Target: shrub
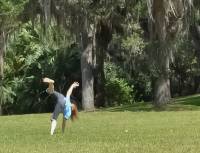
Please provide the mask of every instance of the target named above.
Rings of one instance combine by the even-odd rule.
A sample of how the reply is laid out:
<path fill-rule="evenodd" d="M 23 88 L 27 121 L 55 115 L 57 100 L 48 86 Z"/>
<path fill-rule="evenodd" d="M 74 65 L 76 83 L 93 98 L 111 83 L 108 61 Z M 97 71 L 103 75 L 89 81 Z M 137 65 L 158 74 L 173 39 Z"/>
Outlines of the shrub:
<path fill-rule="evenodd" d="M 106 101 L 109 106 L 113 105 L 130 104 L 134 102 L 134 93 L 133 86 L 131 86 L 125 78 L 123 74 L 123 72 L 121 68 L 112 63 L 105 63 L 105 69 L 104 67 L 105 73 L 105 77 L 106 81 L 105 85 Z"/>

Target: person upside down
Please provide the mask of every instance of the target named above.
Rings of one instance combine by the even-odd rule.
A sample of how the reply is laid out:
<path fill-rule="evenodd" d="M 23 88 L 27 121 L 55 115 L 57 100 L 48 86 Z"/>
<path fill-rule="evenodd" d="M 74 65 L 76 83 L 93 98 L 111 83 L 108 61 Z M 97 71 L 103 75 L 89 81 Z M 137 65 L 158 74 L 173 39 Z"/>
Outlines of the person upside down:
<path fill-rule="evenodd" d="M 72 103 L 71 103 L 70 99 L 70 95 L 72 94 L 73 89 L 77 88 L 79 85 L 79 83 L 78 82 L 74 82 L 69 88 L 67 91 L 66 96 L 54 90 L 54 80 L 50 79 L 46 77 L 42 79 L 44 83 L 48 83 L 48 88 L 46 90 L 47 93 L 55 96 L 56 98 L 56 104 L 54 110 L 52 114 L 51 121 L 51 127 L 50 134 L 53 135 L 56 128 L 57 120 L 58 117 L 61 112 L 63 114 L 62 131 L 64 133 L 66 123 L 66 119 L 67 120 L 71 118 L 73 121 L 76 117 L 77 119 L 78 110 L 76 105 Z"/>

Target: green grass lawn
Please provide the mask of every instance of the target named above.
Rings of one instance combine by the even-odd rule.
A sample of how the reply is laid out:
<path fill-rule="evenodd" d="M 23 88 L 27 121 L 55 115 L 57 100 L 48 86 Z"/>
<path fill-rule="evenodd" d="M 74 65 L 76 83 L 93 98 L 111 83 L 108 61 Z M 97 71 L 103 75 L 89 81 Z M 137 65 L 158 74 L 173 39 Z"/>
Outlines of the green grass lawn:
<path fill-rule="evenodd" d="M 164 111 L 155 110 L 152 105 L 145 103 L 140 103 L 129 106 L 125 106 L 110 108 L 88 113 L 83 112 L 79 113 L 79 120 L 73 123 L 71 121 L 67 123 L 66 132 L 62 135 L 61 128 L 61 115 L 60 115 L 56 132 L 54 136 L 50 136 L 49 130 L 50 126 L 50 114 L 40 114 L 4 116 L 0 117 L 0 153 L 73 153 L 143 153 L 198 153 L 200 149 L 200 95 L 197 95 L 188 97 L 177 98 L 172 104 L 168 105 Z"/>

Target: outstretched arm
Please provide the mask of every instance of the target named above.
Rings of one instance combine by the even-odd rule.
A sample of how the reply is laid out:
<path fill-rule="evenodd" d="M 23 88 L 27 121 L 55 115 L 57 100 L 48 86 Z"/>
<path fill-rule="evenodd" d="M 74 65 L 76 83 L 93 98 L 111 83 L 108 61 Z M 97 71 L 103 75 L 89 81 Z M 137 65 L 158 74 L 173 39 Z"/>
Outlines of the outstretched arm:
<path fill-rule="evenodd" d="M 70 97 L 70 96 L 72 93 L 73 89 L 79 86 L 79 83 L 78 82 L 74 82 L 70 87 L 67 92 L 66 95 L 66 97 Z"/>
<path fill-rule="evenodd" d="M 48 83 L 48 86 L 47 91 L 50 95 L 51 94 L 54 92 L 54 80 L 50 79 L 46 77 L 42 79 L 44 80 L 43 81 L 44 83 Z"/>

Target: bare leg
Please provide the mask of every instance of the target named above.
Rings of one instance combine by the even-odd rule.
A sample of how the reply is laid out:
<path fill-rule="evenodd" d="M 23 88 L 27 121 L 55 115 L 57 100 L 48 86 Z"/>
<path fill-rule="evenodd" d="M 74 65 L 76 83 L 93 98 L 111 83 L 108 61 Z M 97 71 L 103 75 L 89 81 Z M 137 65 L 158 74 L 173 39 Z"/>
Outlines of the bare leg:
<path fill-rule="evenodd" d="M 45 83 L 49 83 L 48 84 L 47 92 L 50 94 L 52 94 L 54 91 L 54 80 L 47 78 L 43 78 L 43 82 Z"/>
<path fill-rule="evenodd" d="M 52 83 L 48 83 L 49 85 L 47 89 L 47 91 L 50 95 L 51 94 L 54 92 L 54 84 Z"/>
<path fill-rule="evenodd" d="M 50 134 L 53 135 L 56 127 L 57 121 L 54 119 L 52 119 L 51 124 L 51 129 Z"/>
<path fill-rule="evenodd" d="M 66 123 L 67 120 L 63 117 L 62 127 L 62 131 L 64 134 Z"/>

